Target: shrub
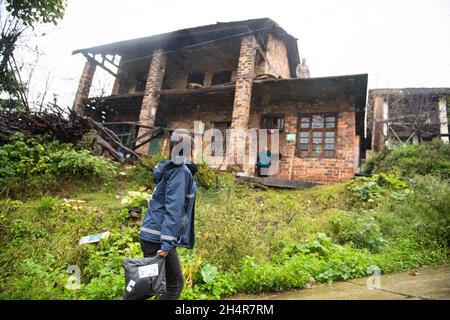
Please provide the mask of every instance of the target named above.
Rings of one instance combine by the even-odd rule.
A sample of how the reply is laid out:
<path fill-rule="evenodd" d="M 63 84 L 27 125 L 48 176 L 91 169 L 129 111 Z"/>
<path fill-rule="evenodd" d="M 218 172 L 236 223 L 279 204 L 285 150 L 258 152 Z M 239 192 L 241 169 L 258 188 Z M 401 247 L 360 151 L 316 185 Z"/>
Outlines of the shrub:
<path fill-rule="evenodd" d="M 139 185 L 146 185 L 154 189 L 153 176 L 153 172 L 156 165 L 161 161 L 167 159 L 162 154 L 158 154 L 150 157 L 145 156 L 141 158 L 131 172 L 129 176 L 131 181 L 136 183 Z"/>
<path fill-rule="evenodd" d="M 378 155 L 375 151 L 371 151 L 370 154 L 370 158 L 365 160 L 362 165 L 361 172 L 365 174 L 369 174 L 372 173 L 373 169 L 374 169 L 376 160 L 378 156 Z"/>
<path fill-rule="evenodd" d="M 68 298 L 69 293 L 64 288 L 68 277 L 64 270 L 60 267 L 55 267 L 55 256 L 45 251 L 44 259 L 38 261 L 31 258 L 24 259 L 14 273 L 14 275 L 7 284 L 8 288 L 8 296 L 0 296 L 5 299 L 63 299 Z"/>
<path fill-rule="evenodd" d="M 242 268 L 238 276 L 238 290 L 242 292 L 255 294 L 263 292 L 278 291 L 303 287 L 308 282 L 309 274 L 305 271 L 298 267 L 293 259 L 288 260 L 284 263 L 279 265 L 268 263 L 256 264 L 253 258 L 248 257 L 244 260 Z"/>
<path fill-rule="evenodd" d="M 236 279 L 232 273 L 222 273 L 218 271 L 218 268 L 206 262 L 198 271 L 198 274 L 194 276 L 195 282 L 183 292 L 182 298 L 199 299 L 219 299 L 236 293 Z"/>
<path fill-rule="evenodd" d="M 311 278 L 320 282 L 332 282 L 336 280 L 344 280 L 364 276 L 368 273 L 368 268 L 372 262 L 370 255 L 367 251 L 337 245 L 332 243 L 330 239 L 324 233 L 319 233 L 313 241 L 292 245 L 285 249 L 279 257 L 273 262 L 268 262 L 256 264 L 253 258 L 248 257 L 244 260 L 241 272 L 237 276 L 239 285 L 238 290 L 248 293 L 256 293 L 285 290 L 293 288 L 302 288 Z"/>
<path fill-rule="evenodd" d="M 429 142 L 424 142 L 417 145 L 409 144 L 404 144 L 397 146 L 391 150 L 386 150 L 376 157 L 373 172 L 378 173 L 383 172 L 398 171 L 402 176 L 411 177 L 418 174 L 423 175 L 431 174 L 446 179 L 450 179 L 450 144 L 446 144 L 439 140 Z"/>
<path fill-rule="evenodd" d="M 198 164 L 198 171 L 196 174 L 196 179 L 198 183 L 198 185 L 206 189 L 211 189 L 217 186 L 217 177 L 213 170 L 204 162 Z"/>
<path fill-rule="evenodd" d="M 150 188 L 154 188 L 153 177 L 153 172 L 155 167 L 157 163 L 163 160 L 166 160 L 167 158 L 160 154 L 149 157 L 144 157 L 139 161 L 134 169 L 130 174 L 131 180 L 139 185 L 146 185 L 150 187 Z M 214 171 L 205 163 L 203 162 L 198 164 L 198 171 L 195 176 L 198 185 L 206 189 L 212 189 L 216 187 L 218 183 L 218 178 Z"/>
<path fill-rule="evenodd" d="M 375 221 L 374 217 L 370 216 L 364 216 L 348 211 L 339 211 L 330 219 L 330 228 L 333 240 L 340 244 L 353 243 L 358 248 L 366 248 L 372 251 L 377 251 L 379 248 L 385 241 L 382 236 L 380 228 Z"/>
<path fill-rule="evenodd" d="M 62 185 L 77 181 L 87 182 L 96 185 L 114 179 L 118 173 L 117 165 L 104 158 L 91 155 L 86 150 L 78 151 L 74 149 L 72 145 L 60 143 L 45 137 L 36 137 L 25 139 L 22 134 L 15 134 L 11 138 L 8 144 L 3 145 L 0 149 L 0 183 L 2 187 L 0 194 L 13 195 L 29 195 L 34 192 L 44 194 L 55 190 Z"/>
<path fill-rule="evenodd" d="M 122 205 L 126 205 L 130 207 L 147 207 L 150 197 L 151 199 L 151 194 L 147 192 L 143 191 L 128 191 L 124 197 L 122 198 L 121 203 Z"/>
<path fill-rule="evenodd" d="M 401 180 L 397 174 L 380 173 L 369 177 L 358 178 L 349 184 L 348 189 L 352 191 L 357 201 L 370 202 L 374 202 L 381 199 L 384 196 L 389 194 L 392 197 L 399 200 L 404 200 L 409 191 L 407 188 L 407 184 Z"/>
<path fill-rule="evenodd" d="M 413 192 L 408 202 L 398 206 L 396 211 L 400 212 L 403 217 L 403 222 L 409 226 L 410 233 L 414 234 L 416 240 L 429 245 L 448 246 L 450 242 L 450 183 L 433 176 L 416 176 L 409 181 Z"/>

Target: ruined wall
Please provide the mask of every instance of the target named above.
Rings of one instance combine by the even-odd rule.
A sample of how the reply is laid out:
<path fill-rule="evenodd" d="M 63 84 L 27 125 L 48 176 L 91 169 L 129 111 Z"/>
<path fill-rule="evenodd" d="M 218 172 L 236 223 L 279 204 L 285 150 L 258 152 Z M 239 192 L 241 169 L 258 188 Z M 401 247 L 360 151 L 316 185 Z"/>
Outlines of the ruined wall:
<path fill-rule="evenodd" d="M 141 74 L 142 76 L 147 77 L 147 72 L 148 72 L 151 60 L 151 57 L 144 58 L 140 59 L 137 57 L 129 55 L 131 56 L 123 56 L 119 64 L 119 68 L 116 79 L 114 83 L 111 95 L 128 94 L 136 92 L 137 74 Z M 143 90 L 138 91 L 143 93 Z"/>
<path fill-rule="evenodd" d="M 201 121 L 205 123 L 205 130 L 213 127 L 213 123 L 216 122 L 231 121 L 232 111 L 232 101 L 226 102 L 210 102 L 206 101 L 200 104 L 182 105 L 159 105 L 155 125 L 172 128 L 182 128 L 194 131 L 194 121 Z"/>
<path fill-rule="evenodd" d="M 265 73 L 273 74 L 277 77 L 286 78 L 290 78 L 290 73 L 288 55 L 286 46 L 283 40 L 276 37 L 269 33 L 267 44 L 267 50 L 266 55 L 267 61 L 265 64 Z"/>
<path fill-rule="evenodd" d="M 153 126 L 155 122 L 157 109 L 159 103 L 160 93 L 162 83 L 164 74 L 165 73 L 166 59 L 163 49 L 156 49 L 153 53 L 150 67 L 147 73 L 148 76 L 146 80 L 145 90 L 145 94 L 142 101 L 139 118 L 139 123 L 149 126 Z M 136 150 L 138 152 L 144 154 L 148 153 L 149 144 L 145 144 Z M 140 136 L 148 132 L 149 128 L 140 127 L 138 134 Z M 141 140 L 138 140 L 138 145 Z"/>
<path fill-rule="evenodd" d="M 189 50 L 185 50 L 175 53 L 166 54 L 166 60 L 165 82 L 168 86 L 164 89 L 186 89 L 189 72 L 205 72 L 204 87 L 210 87 L 214 73 L 222 71 L 232 71 L 231 82 L 237 81 L 237 73 L 240 50 L 241 39 L 231 39 L 212 45 L 195 47 Z M 261 55 L 257 57 L 256 69 L 255 75 L 266 73 L 274 74 L 276 77 L 289 78 L 290 76 L 287 49 L 285 43 L 281 39 L 269 34 L 266 42 L 267 50 L 265 53 L 267 61 L 262 60 Z M 136 93 L 136 75 L 147 72 L 150 64 L 151 58 L 147 58 L 139 59 L 139 54 L 122 56 L 119 66 L 118 78 L 115 82 L 112 91 L 112 95 L 124 94 Z"/>
<path fill-rule="evenodd" d="M 91 86 L 96 69 L 96 65 L 90 61 L 86 61 L 82 74 L 80 78 L 79 85 L 75 97 L 72 109 L 76 114 L 83 115 L 84 113 L 84 102 L 86 98 L 88 98 Z"/>
<path fill-rule="evenodd" d="M 196 48 L 188 51 L 183 51 L 182 55 L 177 55 L 175 59 L 169 55 L 166 73 L 167 82 L 170 83 L 169 89 L 186 89 L 189 72 L 204 72 L 205 76 L 204 87 L 209 87 L 214 73 L 222 71 L 232 71 L 231 82 L 236 80 L 237 69 L 239 54 L 239 41 L 234 40 L 232 41 L 223 42 L 216 45 Z"/>
<path fill-rule="evenodd" d="M 234 101 L 233 114 L 233 120 L 232 128 L 246 130 L 248 122 L 251 103 L 252 83 L 253 83 L 256 54 L 256 41 L 253 35 L 250 35 L 243 38 L 240 51 L 238 71 Z"/>
<path fill-rule="evenodd" d="M 355 157 L 355 150 L 358 146 L 355 145 L 355 114 L 353 105 L 346 99 L 329 101 L 321 101 L 312 103 L 298 102 L 289 102 L 262 106 L 258 105 L 252 106 L 249 124 L 249 128 L 260 128 L 261 118 L 264 114 L 271 114 L 284 115 L 285 122 L 284 126 L 284 130 L 280 135 L 280 153 L 282 157 L 279 174 L 273 177 L 284 178 L 288 178 L 290 169 L 291 157 L 294 151 L 292 171 L 291 179 L 297 179 L 310 182 L 325 183 L 329 183 L 349 180 L 354 177 Z M 298 141 L 298 136 L 295 142 L 286 142 L 286 134 L 297 134 L 298 116 L 304 113 L 337 113 L 336 153 L 334 158 L 301 158 L 296 156 L 296 148 Z"/>

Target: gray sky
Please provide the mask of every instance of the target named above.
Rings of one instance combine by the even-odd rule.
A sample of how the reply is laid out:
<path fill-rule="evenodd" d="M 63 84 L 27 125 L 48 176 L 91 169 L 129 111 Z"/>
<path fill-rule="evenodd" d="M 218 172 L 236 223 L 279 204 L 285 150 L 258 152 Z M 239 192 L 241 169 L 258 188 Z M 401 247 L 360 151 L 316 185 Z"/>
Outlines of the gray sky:
<path fill-rule="evenodd" d="M 49 25 L 38 26 L 35 31 L 39 36 L 27 38 L 27 44 L 33 47 L 37 45 L 43 54 L 33 77 L 32 91 L 34 97 L 38 97 L 43 90 L 46 77 L 50 72 L 48 98 L 57 93 L 59 103 L 64 106 L 71 106 L 85 59 L 80 55 L 71 56 L 71 50 L 87 47 L 213 23 L 268 17 L 274 20 L 289 33 L 297 38 L 300 56 L 307 58 L 312 77 L 362 73 L 369 73 L 369 88 L 396 87 L 450 87 L 450 0 L 407 1 L 399 0 L 344 0 L 252 1 L 235 0 L 217 1 L 184 1 L 178 0 L 164 1 L 142 0 L 69 0 L 65 17 L 56 27 Z M 106 76 L 99 73 L 93 84 L 98 87 L 106 81 Z"/>

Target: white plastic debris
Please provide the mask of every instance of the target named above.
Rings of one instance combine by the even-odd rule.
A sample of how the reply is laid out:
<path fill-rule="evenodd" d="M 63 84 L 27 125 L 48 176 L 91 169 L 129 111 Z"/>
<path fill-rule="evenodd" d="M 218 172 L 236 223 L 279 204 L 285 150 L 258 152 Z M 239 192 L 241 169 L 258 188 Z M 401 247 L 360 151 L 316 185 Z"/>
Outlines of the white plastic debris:
<path fill-rule="evenodd" d="M 91 243 L 95 243 L 100 241 L 101 239 L 110 237 L 109 236 L 111 232 L 107 231 L 106 232 L 90 235 L 82 237 L 79 242 L 79 245 Z"/>

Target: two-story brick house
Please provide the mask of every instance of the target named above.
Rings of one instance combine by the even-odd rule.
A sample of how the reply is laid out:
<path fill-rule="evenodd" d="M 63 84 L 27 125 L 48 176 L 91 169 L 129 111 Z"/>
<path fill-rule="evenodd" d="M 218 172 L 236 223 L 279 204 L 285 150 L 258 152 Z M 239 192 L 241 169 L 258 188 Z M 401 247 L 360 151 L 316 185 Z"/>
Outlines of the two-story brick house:
<path fill-rule="evenodd" d="M 185 128 L 194 132 L 194 121 L 203 121 L 205 129 L 214 128 L 224 131 L 228 128 L 246 130 L 251 128 L 262 129 L 279 129 L 279 139 L 280 169 L 275 176 L 279 178 L 324 183 L 347 180 L 353 177 L 360 164 L 360 154 L 364 154 L 364 120 L 367 86 L 367 74 L 305 79 L 295 79 L 295 69 L 299 62 L 297 40 L 269 18 L 265 18 L 204 26 L 138 39 L 125 41 L 73 51 L 85 55 L 87 59 L 74 103 L 74 111 L 111 123 L 118 122 L 115 131 L 132 137 L 141 136 L 153 126 L 168 128 Z M 89 92 L 96 66 L 103 67 L 117 78 L 110 96 L 101 98 L 89 97 Z M 157 144 L 147 143 L 136 149 L 141 153 L 157 152 Z M 139 132 L 128 132 L 134 122 L 148 127 L 140 127 Z M 108 62 L 115 65 L 119 71 L 113 72 L 105 66 Z M 120 55 L 120 63 L 115 62 Z M 256 174 L 250 169 L 249 174 Z"/>

